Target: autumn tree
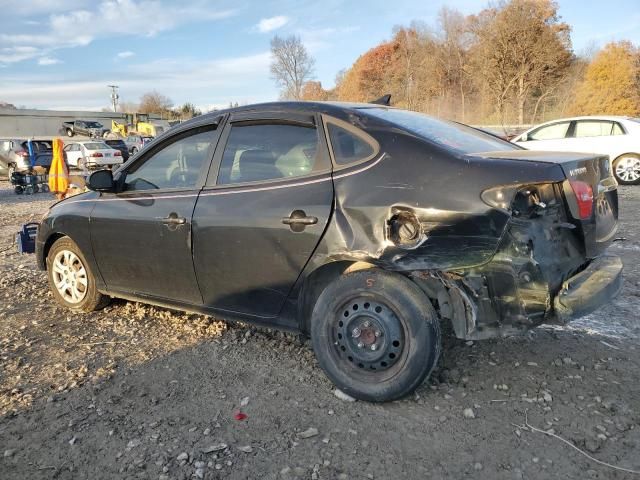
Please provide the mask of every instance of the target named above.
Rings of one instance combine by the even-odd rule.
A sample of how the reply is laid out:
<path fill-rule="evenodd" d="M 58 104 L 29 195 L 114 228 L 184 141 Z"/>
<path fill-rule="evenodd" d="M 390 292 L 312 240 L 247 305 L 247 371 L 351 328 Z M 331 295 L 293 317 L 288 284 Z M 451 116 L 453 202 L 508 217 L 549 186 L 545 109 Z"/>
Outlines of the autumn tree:
<path fill-rule="evenodd" d="M 167 96 L 161 94 L 154 90 L 143 95 L 140 100 L 139 109 L 139 113 L 152 113 L 165 116 L 169 116 L 173 103 Z"/>
<path fill-rule="evenodd" d="M 515 103 L 518 121 L 521 125 L 525 120 L 525 106 L 527 101 L 534 93 L 538 93 L 547 88 L 560 78 L 571 62 L 572 55 L 570 37 L 570 27 L 565 23 L 560 22 L 557 12 L 558 6 L 553 0 L 512 0 L 499 6 L 486 9 L 470 19 L 470 28 L 476 39 L 472 53 L 478 78 L 483 80 L 487 89 L 493 97 L 501 120 L 504 124 L 506 104 L 512 99 Z"/>
<path fill-rule="evenodd" d="M 187 102 L 175 109 L 175 116 L 182 120 L 187 120 L 193 118 L 202 114 L 201 110 L 199 110 L 193 103 Z"/>
<path fill-rule="evenodd" d="M 397 85 L 393 85 L 394 68 L 397 60 L 395 53 L 398 46 L 396 42 L 385 42 L 370 50 L 358 58 L 352 67 L 345 72 L 337 86 L 337 95 L 339 100 L 345 101 L 366 102 L 377 98 L 390 92 L 395 98 L 400 92 Z"/>
<path fill-rule="evenodd" d="M 587 68 L 584 80 L 577 89 L 575 99 L 572 110 L 577 114 L 588 115 L 599 114 L 640 116 L 640 51 L 628 41 L 607 44 L 602 51 L 596 56 Z"/>
<path fill-rule="evenodd" d="M 272 77 L 281 90 L 281 97 L 285 99 L 290 99 L 301 100 L 303 85 L 312 78 L 314 65 L 314 59 L 310 56 L 300 38 L 300 37 L 293 35 L 286 38 L 282 38 L 276 35 L 271 41 L 271 64 L 270 69 Z"/>
<path fill-rule="evenodd" d="M 329 99 L 331 92 L 323 88 L 320 81 L 307 81 L 303 86 L 301 94 L 301 99 L 308 101 L 325 101 Z"/>

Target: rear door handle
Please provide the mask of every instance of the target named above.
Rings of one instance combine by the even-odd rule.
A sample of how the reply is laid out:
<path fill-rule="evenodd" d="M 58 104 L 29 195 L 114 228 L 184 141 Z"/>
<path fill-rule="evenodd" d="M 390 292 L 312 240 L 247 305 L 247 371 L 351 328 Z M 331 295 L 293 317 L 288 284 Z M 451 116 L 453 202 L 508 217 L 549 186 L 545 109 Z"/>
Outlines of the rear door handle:
<path fill-rule="evenodd" d="M 289 217 L 282 218 L 282 223 L 289 226 L 293 232 L 300 232 L 304 230 L 306 226 L 318 224 L 318 218 L 314 216 L 307 216 L 303 210 L 294 210 Z"/>
<path fill-rule="evenodd" d="M 309 216 L 298 218 L 294 218 L 286 217 L 282 219 L 282 223 L 286 225 L 292 225 L 296 224 L 305 225 L 312 225 L 317 224 L 318 220 L 317 217 Z"/>
<path fill-rule="evenodd" d="M 163 224 L 172 225 L 182 225 L 186 224 L 186 218 L 182 217 L 178 217 L 177 214 L 173 213 L 166 217 L 161 219 Z"/>

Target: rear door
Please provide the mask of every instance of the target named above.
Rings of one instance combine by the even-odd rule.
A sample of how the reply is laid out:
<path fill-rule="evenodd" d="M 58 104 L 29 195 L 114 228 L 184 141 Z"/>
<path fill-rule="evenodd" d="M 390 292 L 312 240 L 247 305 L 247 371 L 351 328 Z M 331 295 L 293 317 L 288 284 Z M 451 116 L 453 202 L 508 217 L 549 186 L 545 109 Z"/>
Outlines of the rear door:
<path fill-rule="evenodd" d="M 193 216 L 194 258 L 196 274 L 205 305 L 221 310 L 259 317 L 273 317 L 279 313 L 293 285 L 318 244 L 331 215 L 333 200 L 333 186 L 331 178 L 331 166 L 324 134 L 315 115 L 287 114 L 273 113 L 235 115 L 229 119 L 217 150 L 206 185 L 199 197 Z"/>
<path fill-rule="evenodd" d="M 215 123 L 180 131 L 140 156 L 120 173 L 119 182 L 123 182 L 123 190 L 116 194 L 104 194 L 96 201 L 90 220 L 91 242 L 100 273 L 109 290 L 198 305 L 202 305 L 202 298 L 196 281 L 192 256 L 192 215 L 198 194 L 203 184 L 218 137 Z"/>

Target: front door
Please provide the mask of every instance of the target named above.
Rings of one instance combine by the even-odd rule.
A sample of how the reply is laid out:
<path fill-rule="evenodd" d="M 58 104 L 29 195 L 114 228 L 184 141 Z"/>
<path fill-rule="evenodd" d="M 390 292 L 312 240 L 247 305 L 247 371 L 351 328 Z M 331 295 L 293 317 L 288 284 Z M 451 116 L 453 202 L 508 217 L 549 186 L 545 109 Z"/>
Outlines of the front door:
<path fill-rule="evenodd" d="M 122 192 L 115 194 L 106 194 L 96 201 L 90 220 L 91 241 L 100 273 L 110 291 L 149 296 L 200 305 L 202 301 L 195 277 L 191 248 L 192 213 L 217 141 L 216 125 L 208 125 L 179 133 L 147 152 L 124 170 L 120 179 Z"/>
<path fill-rule="evenodd" d="M 193 217 L 194 257 L 196 272 L 205 305 L 221 310 L 260 317 L 273 317 L 279 313 L 293 285 L 318 244 L 331 214 L 333 195 L 330 162 L 324 138 L 314 116 L 278 114 L 249 118 L 236 116 L 226 125 L 213 165 L 219 165 L 219 173 L 213 168 L 210 177 L 197 202 Z"/>

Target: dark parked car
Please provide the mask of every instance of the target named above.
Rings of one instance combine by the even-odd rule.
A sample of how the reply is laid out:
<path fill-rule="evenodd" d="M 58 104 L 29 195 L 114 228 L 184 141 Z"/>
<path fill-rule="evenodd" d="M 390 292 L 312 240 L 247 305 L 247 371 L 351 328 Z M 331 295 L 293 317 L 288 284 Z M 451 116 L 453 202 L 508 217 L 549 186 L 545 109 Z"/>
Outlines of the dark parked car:
<path fill-rule="evenodd" d="M 75 135 L 82 135 L 90 137 L 102 138 L 111 132 L 109 129 L 104 127 L 101 123 L 95 121 L 79 120 L 74 120 L 76 121 L 63 122 L 62 129 L 68 137 L 72 137 Z"/>
<path fill-rule="evenodd" d="M 123 139 L 107 139 L 103 142 L 115 149 L 120 151 L 122 155 L 123 161 L 127 161 L 130 155 L 128 148 Z"/>
<path fill-rule="evenodd" d="M 477 339 L 521 333 L 544 322 L 564 323 L 594 310 L 618 294 L 623 279 L 620 258 L 603 254 L 616 233 L 618 212 L 617 191 L 607 157 L 582 154 L 532 152 L 465 126 L 383 106 L 298 102 L 249 106 L 205 115 L 176 126 L 115 171 L 97 171 L 89 178 L 90 191 L 55 204 L 41 222 L 37 239 L 38 266 L 47 270 L 53 295 L 59 303 L 79 312 L 99 308 L 111 296 L 308 333 L 319 363 L 339 389 L 362 400 L 381 401 L 395 399 L 412 392 L 434 368 L 440 352 L 440 321 L 450 321 L 458 338 Z"/>

